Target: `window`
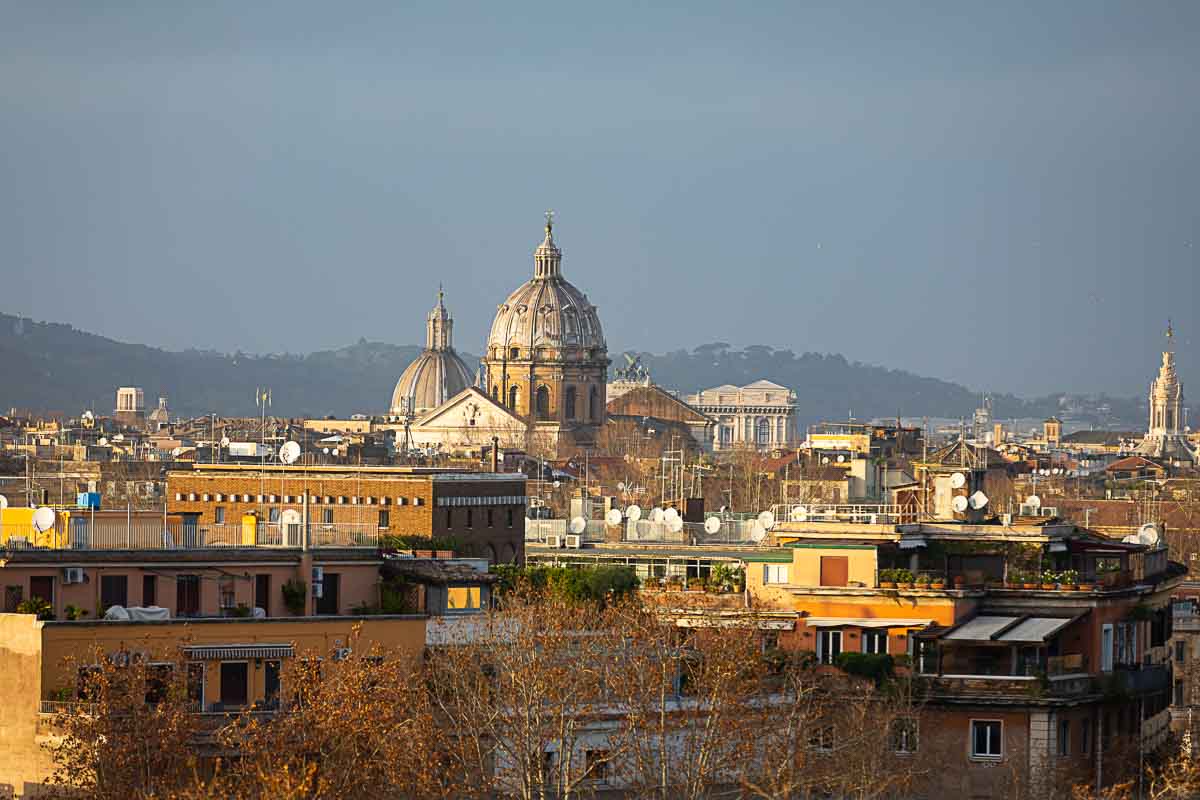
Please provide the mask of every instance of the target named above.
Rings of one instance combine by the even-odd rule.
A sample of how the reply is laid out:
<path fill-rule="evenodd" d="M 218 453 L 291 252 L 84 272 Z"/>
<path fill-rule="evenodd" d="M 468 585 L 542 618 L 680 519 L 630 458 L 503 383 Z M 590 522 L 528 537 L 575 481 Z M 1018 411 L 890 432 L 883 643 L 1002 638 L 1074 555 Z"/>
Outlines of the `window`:
<path fill-rule="evenodd" d="M 535 401 L 536 415 L 538 419 L 548 419 L 550 416 L 550 400 L 549 389 L 545 386 L 539 386 L 536 391 L 535 396 Z"/>
<path fill-rule="evenodd" d="M 322 511 L 322 524 L 333 524 L 334 520 L 332 508 L 323 508 Z"/>
<path fill-rule="evenodd" d="M 197 708 L 202 708 L 204 700 L 204 688 L 205 666 L 203 662 L 192 662 L 187 665 L 187 690 L 188 700 L 190 704 L 194 704 Z"/>
<path fill-rule="evenodd" d="M 506 516 L 507 518 L 507 527 L 511 529 L 514 525 L 514 512 L 512 508 L 508 508 Z"/>
<path fill-rule="evenodd" d="M 157 580 L 155 575 L 144 575 L 142 582 L 142 605 L 146 607 L 157 606 Z"/>
<path fill-rule="evenodd" d="M 1134 666 L 1138 663 L 1136 643 L 1136 623 L 1130 622 L 1124 622 L 1114 624 L 1115 640 L 1113 659 L 1118 666 Z"/>
<path fill-rule="evenodd" d="M 820 663 L 833 664 L 842 651 L 842 630 L 819 630 L 817 640 L 817 658 Z"/>
<path fill-rule="evenodd" d="M 481 606 L 480 587 L 452 586 L 447 588 L 447 610 L 478 610 Z"/>
<path fill-rule="evenodd" d="M 1177 663 L 1183 663 L 1186 659 L 1186 642 L 1181 639 L 1175 641 L 1175 659 Z"/>
<path fill-rule="evenodd" d="M 473 528 L 473 508 L 467 506 L 466 511 L 466 528 Z"/>
<path fill-rule="evenodd" d="M 774 631 L 764 631 L 760 633 L 760 652 L 765 653 L 779 648 L 779 639 L 778 632 Z"/>
<path fill-rule="evenodd" d="M 237 707 L 242 707 L 248 704 L 248 663 L 244 661 L 238 662 L 221 662 L 220 667 L 220 691 L 221 703 L 224 708 Z"/>
<path fill-rule="evenodd" d="M 278 523 L 280 520 L 280 509 L 277 507 L 272 507 L 268 509 L 268 522 L 273 523 Z"/>
<path fill-rule="evenodd" d="M 101 613 L 115 605 L 124 607 L 128 605 L 128 578 L 124 575 L 103 575 L 101 579 Z"/>
<path fill-rule="evenodd" d="M 453 509 L 447 506 L 445 516 L 445 526 L 447 529 L 452 528 L 453 524 Z"/>
<path fill-rule="evenodd" d="M 381 529 L 385 529 L 389 527 L 390 523 L 390 515 L 388 510 L 378 510 L 378 522 L 377 527 Z"/>
<path fill-rule="evenodd" d="M 911 754 L 917 752 L 918 746 L 918 720 L 910 717 L 893 719 L 891 726 L 891 739 L 893 751 L 898 754 Z"/>
<path fill-rule="evenodd" d="M 270 617 L 270 600 L 271 578 L 271 574 L 257 574 L 255 577 L 255 599 L 254 603 L 256 608 L 261 608 L 266 615 Z"/>
<path fill-rule="evenodd" d="M 1109 672 L 1113 670 L 1114 642 L 1114 627 L 1111 623 L 1102 625 L 1101 648 L 1101 668 L 1103 672 Z"/>
<path fill-rule="evenodd" d="M 494 527 L 494 509 L 490 508 L 486 508 L 486 526 L 490 528 Z"/>
<path fill-rule="evenodd" d="M 808 746 L 810 750 L 827 753 L 832 752 L 834 745 L 834 729 L 832 725 L 818 725 L 810 729 L 808 740 Z"/>
<path fill-rule="evenodd" d="M 565 390 L 564 399 L 565 417 L 568 419 L 575 419 L 576 415 L 576 391 L 575 387 L 569 387 Z"/>
<path fill-rule="evenodd" d="M 997 720 L 971 720 L 971 737 L 970 754 L 972 758 L 983 759 L 997 759 L 1002 757 L 1002 722 Z"/>
<path fill-rule="evenodd" d="M 869 654 L 886 654 L 888 651 L 888 633 L 886 629 L 884 630 L 866 630 L 862 631 L 862 652 Z"/>
<path fill-rule="evenodd" d="M 147 667 L 145 681 L 145 695 L 144 699 L 147 704 L 157 704 L 166 698 L 171 682 L 174 666 L 170 663 L 149 663 Z"/>
<path fill-rule="evenodd" d="M 1178 707 L 1184 706 L 1184 684 L 1182 680 L 1176 680 L 1174 683 L 1174 689 L 1173 704 Z"/>
<path fill-rule="evenodd" d="M 514 385 L 509 388 L 508 397 L 508 403 L 509 409 L 515 412 L 517 409 L 517 405 L 519 394 L 518 386 Z"/>
<path fill-rule="evenodd" d="M 222 506 L 216 506 L 214 509 L 214 520 L 215 524 L 224 524 L 225 520 L 225 508 Z"/>
<path fill-rule="evenodd" d="M 219 579 L 218 587 L 219 607 L 224 610 L 233 609 L 236 605 L 236 591 L 233 577 L 223 577 Z"/>
<path fill-rule="evenodd" d="M 1070 721 L 1065 719 L 1059 722 L 1058 755 L 1062 757 L 1070 756 Z"/>
<path fill-rule="evenodd" d="M 510 348 L 510 353 L 509 357 L 512 359 L 519 359 L 519 348 L 515 347 Z"/>
<path fill-rule="evenodd" d="M 785 584 L 789 582 L 789 565 L 785 564 L 766 564 L 764 567 L 764 584 Z"/>
<path fill-rule="evenodd" d="M 589 392 L 589 411 L 590 419 L 594 422 L 600 420 L 600 406 L 598 390 L 593 385 Z"/>
<path fill-rule="evenodd" d="M 1088 755 L 1090 751 L 1090 742 L 1092 726 L 1093 724 L 1091 719 L 1084 719 L 1080 721 L 1080 734 L 1081 746 L 1080 750 L 1081 754 Z"/>
<path fill-rule="evenodd" d="M 280 688 L 281 662 L 277 660 L 267 660 L 264 666 L 264 693 L 265 705 L 269 708 L 278 708 Z"/>
<path fill-rule="evenodd" d="M 340 613 L 339 595 L 340 583 L 340 575 L 336 573 L 330 573 L 326 571 L 323 575 L 322 586 L 322 596 L 316 601 L 316 615 L 336 615 Z"/>
<path fill-rule="evenodd" d="M 611 757 L 609 750 L 600 750 L 596 749 L 585 751 L 585 774 L 588 779 L 597 783 L 603 784 L 607 783 L 607 770 L 609 761 Z"/>

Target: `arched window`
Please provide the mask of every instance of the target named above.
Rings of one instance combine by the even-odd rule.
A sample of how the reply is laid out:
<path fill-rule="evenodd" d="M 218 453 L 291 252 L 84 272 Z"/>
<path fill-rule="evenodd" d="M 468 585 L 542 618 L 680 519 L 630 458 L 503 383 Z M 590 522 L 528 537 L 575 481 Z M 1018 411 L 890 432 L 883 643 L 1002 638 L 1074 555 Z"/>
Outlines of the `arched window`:
<path fill-rule="evenodd" d="M 757 422 L 756 441 L 758 445 L 769 445 L 771 441 L 771 424 L 769 418 L 760 418 Z"/>
<path fill-rule="evenodd" d="M 519 390 L 518 386 L 514 385 L 509 388 L 508 397 L 508 406 L 514 413 L 517 409 Z"/>
<path fill-rule="evenodd" d="M 535 405 L 537 418 L 542 419 L 548 419 L 550 415 L 550 400 L 549 389 L 544 385 L 537 388 L 535 396 Z"/>
<path fill-rule="evenodd" d="M 499 402 L 499 391 L 497 385 L 493 385 L 491 393 L 491 396 L 494 401 Z"/>
<path fill-rule="evenodd" d="M 600 420 L 599 394 L 597 389 L 594 385 L 590 390 L 589 395 L 589 411 L 590 419 L 594 422 Z"/>
<path fill-rule="evenodd" d="M 568 419 L 576 419 L 576 388 L 572 386 L 565 389 L 564 399 L 565 417 Z"/>
<path fill-rule="evenodd" d="M 519 348 L 513 346 L 510 350 L 510 359 L 519 359 Z"/>

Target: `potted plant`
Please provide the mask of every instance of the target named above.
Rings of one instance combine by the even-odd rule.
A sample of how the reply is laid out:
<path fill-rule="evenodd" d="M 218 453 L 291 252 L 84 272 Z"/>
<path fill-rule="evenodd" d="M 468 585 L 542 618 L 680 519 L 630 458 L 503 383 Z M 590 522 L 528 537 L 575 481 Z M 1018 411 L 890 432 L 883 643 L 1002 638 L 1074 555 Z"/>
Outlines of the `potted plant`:
<path fill-rule="evenodd" d="M 74 621 L 78 620 L 88 615 L 88 611 L 73 604 L 69 604 L 64 607 L 64 615 L 67 620 Z"/>
<path fill-rule="evenodd" d="M 737 567 L 732 570 L 731 579 L 731 583 L 732 591 L 736 593 L 742 593 L 745 589 L 745 572 L 743 568 Z"/>
<path fill-rule="evenodd" d="M 931 583 L 931 578 L 928 574 L 923 573 L 916 575 L 915 584 L 918 589 L 928 589 Z"/>
<path fill-rule="evenodd" d="M 39 597 L 32 597 L 17 604 L 16 608 L 16 612 L 20 614 L 29 614 L 36 615 L 37 619 L 42 620 L 51 620 L 55 619 L 53 608 L 47 601 Z"/>
<path fill-rule="evenodd" d="M 1051 570 L 1044 570 L 1041 575 L 1041 590 L 1056 590 L 1058 583 L 1058 574 Z"/>
<path fill-rule="evenodd" d="M 1078 571 L 1069 569 L 1060 573 L 1058 577 L 1062 590 L 1076 591 L 1078 587 Z"/>
<path fill-rule="evenodd" d="M 930 582 L 930 589 L 937 590 L 945 589 L 946 585 L 945 577 L 941 575 L 933 577 Z"/>
<path fill-rule="evenodd" d="M 897 569 L 895 577 L 897 587 L 901 589 L 909 589 L 913 588 L 913 584 L 914 578 L 912 572 L 906 569 Z"/>
<path fill-rule="evenodd" d="M 896 588 L 896 574 L 897 570 L 893 569 L 884 569 L 879 571 L 879 575 L 878 579 L 880 588 Z"/>
<path fill-rule="evenodd" d="M 303 616 L 305 609 L 308 588 L 306 582 L 298 579 L 290 579 L 283 584 L 281 588 L 286 609 L 295 616 Z"/>
<path fill-rule="evenodd" d="M 1078 591 L 1088 592 L 1092 591 L 1096 588 L 1093 583 L 1091 583 L 1089 579 L 1084 579 L 1078 583 L 1077 588 Z"/>

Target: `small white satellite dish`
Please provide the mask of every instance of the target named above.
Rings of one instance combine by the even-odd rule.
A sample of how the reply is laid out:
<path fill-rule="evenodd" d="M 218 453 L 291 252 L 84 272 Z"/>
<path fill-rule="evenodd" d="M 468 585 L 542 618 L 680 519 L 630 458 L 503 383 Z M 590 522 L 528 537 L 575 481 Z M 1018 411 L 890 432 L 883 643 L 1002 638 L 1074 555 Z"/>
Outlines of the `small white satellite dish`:
<path fill-rule="evenodd" d="M 641 507 L 634 503 L 627 508 L 625 514 L 630 521 L 637 522 L 642 518 L 643 513 Z"/>
<path fill-rule="evenodd" d="M 673 507 L 668 507 L 664 512 L 664 518 L 666 522 L 670 523 L 677 519 L 681 519 L 680 515 L 677 509 Z"/>
<path fill-rule="evenodd" d="M 326 455 L 330 454 L 330 448 L 326 447 L 322 449 L 322 453 Z"/>
<path fill-rule="evenodd" d="M 302 520 L 300 512 L 295 509 L 285 509 L 280 516 L 282 525 L 287 526 L 300 524 Z"/>
<path fill-rule="evenodd" d="M 830 463 L 830 459 L 826 456 L 821 459 L 821 463 L 826 465 Z"/>
<path fill-rule="evenodd" d="M 965 487 L 967 480 L 965 474 L 957 472 L 951 475 L 950 482 L 951 487 L 955 489 Z"/>
<path fill-rule="evenodd" d="M 760 513 L 757 518 L 757 522 L 762 525 L 765 530 L 769 530 L 775 526 L 775 519 L 774 514 L 768 510 Z"/>
<path fill-rule="evenodd" d="M 280 449 L 279 454 L 279 458 L 282 463 L 286 465 L 293 464 L 299 457 L 301 453 L 300 445 L 294 441 L 287 441 Z"/>
<path fill-rule="evenodd" d="M 1041 507 L 1041 499 L 1036 495 L 1028 495 L 1025 500 L 1025 505 L 1029 506 L 1036 509 Z"/>
<path fill-rule="evenodd" d="M 845 460 L 845 456 L 840 454 L 837 457 L 837 462 L 842 464 Z"/>
<path fill-rule="evenodd" d="M 553 488 L 558 489 L 561 485 L 560 481 L 555 480 L 552 484 Z"/>
<path fill-rule="evenodd" d="M 667 520 L 666 523 L 668 530 L 673 533 L 677 533 L 683 529 L 684 525 L 682 518 L 676 517 Z"/>
<path fill-rule="evenodd" d="M 120 442 L 124 440 L 124 435 L 120 433 L 118 433 L 113 436 L 113 441 Z"/>
<path fill-rule="evenodd" d="M 103 447 L 108 445 L 108 439 L 102 436 L 97 443 L 99 446 Z"/>
<path fill-rule="evenodd" d="M 789 511 L 789 519 L 794 522 L 801 522 L 807 520 L 807 507 L 804 505 L 793 505 Z"/>
<path fill-rule="evenodd" d="M 611 526 L 617 526 L 621 524 L 622 516 L 620 509 L 612 508 L 606 514 L 606 523 Z"/>
<path fill-rule="evenodd" d="M 0 511 L 8 507 L 8 501 L 5 495 L 0 494 Z"/>
<path fill-rule="evenodd" d="M 581 534 L 586 530 L 587 522 L 585 518 L 581 516 L 575 516 L 570 522 L 569 528 L 572 534 Z"/>
<path fill-rule="evenodd" d="M 171 454 L 173 457 L 177 457 L 182 454 L 184 448 L 180 447 L 176 447 L 171 450 Z"/>
<path fill-rule="evenodd" d="M 970 507 L 975 510 L 979 510 L 985 507 L 989 501 L 989 498 L 981 491 L 976 491 L 968 500 Z"/>
<path fill-rule="evenodd" d="M 228 448 L 230 444 L 230 439 L 226 436 L 221 439 L 220 442 L 221 447 Z"/>
<path fill-rule="evenodd" d="M 663 509 L 659 507 L 654 507 L 650 513 L 650 520 L 655 523 L 661 523 L 664 519 L 665 515 Z"/>
<path fill-rule="evenodd" d="M 1159 543 L 1160 535 L 1157 525 L 1151 522 L 1147 522 L 1140 526 L 1138 531 L 1137 538 L 1139 543 L 1147 545 L 1153 545 Z"/>
<path fill-rule="evenodd" d="M 715 516 L 708 516 L 704 523 L 704 529 L 707 534 L 716 534 L 721 528 L 721 521 L 719 517 Z"/>
<path fill-rule="evenodd" d="M 969 503 L 967 497 L 960 495 L 958 495 L 953 498 L 952 505 L 954 511 L 958 513 L 963 513 L 968 509 Z"/>
<path fill-rule="evenodd" d="M 56 516 L 55 511 L 51 508 L 43 506 L 36 509 L 32 516 L 32 525 L 37 532 L 43 532 L 49 530 L 54 527 Z"/>
<path fill-rule="evenodd" d="M 626 490 L 626 484 L 623 482 L 618 482 L 617 487 L 618 491 L 623 492 Z"/>
<path fill-rule="evenodd" d="M 754 542 L 759 543 L 763 541 L 766 538 L 767 532 L 766 528 L 756 519 L 752 527 L 751 538 Z"/>

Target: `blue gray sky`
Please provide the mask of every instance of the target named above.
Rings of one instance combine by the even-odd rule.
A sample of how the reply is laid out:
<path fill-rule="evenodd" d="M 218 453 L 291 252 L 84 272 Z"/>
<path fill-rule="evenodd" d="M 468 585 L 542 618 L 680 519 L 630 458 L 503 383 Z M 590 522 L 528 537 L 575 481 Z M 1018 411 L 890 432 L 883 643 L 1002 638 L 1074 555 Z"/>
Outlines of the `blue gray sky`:
<path fill-rule="evenodd" d="M 598 304 L 611 349 L 670 350 L 715 341 L 827 352 L 994 390 L 1143 392 L 1154 371 L 1167 317 L 1175 318 L 1184 384 L 1200 393 L 1199 215 L 1200 5 L 1194 2 L 772 3 L 547 3 L 0 3 L 0 310 L 170 348 L 306 352 L 367 339 L 418 343 L 439 280 L 445 283 L 460 349 L 479 352 L 497 303 L 530 274 L 544 209 L 556 208 L 565 273 Z"/>

